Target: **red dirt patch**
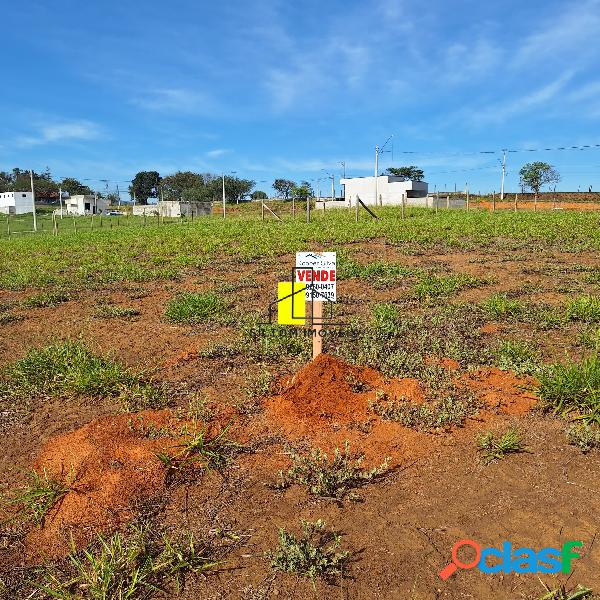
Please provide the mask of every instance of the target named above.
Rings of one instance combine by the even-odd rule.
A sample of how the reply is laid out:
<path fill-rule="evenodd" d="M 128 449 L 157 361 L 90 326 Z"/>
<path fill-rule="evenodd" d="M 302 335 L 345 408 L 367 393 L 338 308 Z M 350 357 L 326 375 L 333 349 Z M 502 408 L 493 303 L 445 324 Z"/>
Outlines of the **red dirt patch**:
<path fill-rule="evenodd" d="M 202 425 L 177 418 L 169 409 L 98 418 L 72 432 L 52 438 L 42 448 L 33 467 L 39 473 L 46 473 L 48 477 L 68 484 L 70 489 L 47 514 L 43 528 L 29 531 L 26 540 L 26 552 L 30 558 L 55 558 L 65 556 L 71 549 L 71 539 L 78 548 L 88 544 L 96 534 L 116 529 L 134 518 L 139 503 L 154 497 L 166 488 L 166 467 L 157 456 L 158 451 L 174 456 L 182 451 L 178 445 Z M 212 437 L 220 426 L 216 422 L 208 427 L 207 436 Z"/>
<path fill-rule="evenodd" d="M 505 414 L 514 415 L 523 415 L 530 411 L 537 402 L 537 398 L 535 394 L 524 389 L 524 386 L 529 386 L 535 381 L 531 377 L 520 377 L 509 371 L 504 371 L 497 368 L 490 369 L 483 369 L 467 375 L 462 380 L 469 388 L 478 394 L 488 407 L 499 410 Z"/>
<path fill-rule="evenodd" d="M 369 417 L 368 410 L 369 401 L 375 398 L 376 390 L 382 390 L 390 396 L 401 397 L 420 403 L 424 400 L 423 391 L 418 381 L 414 379 L 385 380 L 382 374 L 371 368 L 350 365 L 328 354 L 321 354 L 285 383 L 282 395 L 267 399 L 266 408 L 278 421 L 289 424 L 297 433 L 304 428 L 310 429 L 327 428 L 332 425 L 346 425 L 364 421 Z"/>

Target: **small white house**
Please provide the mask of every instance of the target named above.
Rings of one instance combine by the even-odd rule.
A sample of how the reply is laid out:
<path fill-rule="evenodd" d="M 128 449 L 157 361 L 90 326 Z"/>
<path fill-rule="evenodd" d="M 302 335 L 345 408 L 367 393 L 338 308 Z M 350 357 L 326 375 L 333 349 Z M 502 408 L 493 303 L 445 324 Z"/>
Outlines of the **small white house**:
<path fill-rule="evenodd" d="M 399 177 L 388 175 L 377 176 L 377 196 L 375 176 L 340 179 L 344 189 L 344 195 L 346 206 L 355 206 L 357 195 L 365 205 L 401 205 L 404 197 L 406 205 L 425 205 L 428 192 L 428 183 L 421 181 L 405 181 Z"/>
<path fill-rule="evenodd" d="M 100 197 L 96 197 L 93 195 L 73 195 L 63 200 L 66 213 L 68 214 L 80 216 L 98 214 L 104 212 L 109 208 L 109 204 L 108 200 Z"/>
<path fill-rule="evenodd" d="M 32 192 L 16 191 L 11 192 L 0 192 L 0 213 L 7 214 L 22 214 L 32 212 Z"/>

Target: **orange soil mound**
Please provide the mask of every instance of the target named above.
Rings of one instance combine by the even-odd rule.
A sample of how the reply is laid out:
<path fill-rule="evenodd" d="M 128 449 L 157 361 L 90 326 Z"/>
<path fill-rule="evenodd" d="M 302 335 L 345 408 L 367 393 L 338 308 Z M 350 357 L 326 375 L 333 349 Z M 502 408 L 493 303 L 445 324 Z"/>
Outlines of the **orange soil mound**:
<path fill-rule="evenodd" d="M 371 368 L 350 365 L 328 354 L 321 354 L 285 383 L 282 395 L 265 400 L 267 411 L 279 421 L 291 425 L 294 430 L 298 431 L 303 428 L 311 429 L 362 422 L 369 418 L 368 409 L 369 402 L 375 398 L 376 390 L 382 390 L 391 397 L 402 397 L 419 403 L 423 402 L 423 392 L 418 381 L 414 379 L 385 380 L 382 374 Z"/>
<path fill-rule="evenodd" d="M 76 431 L 53 438 L 46 443 L 39 454 L 34 467 L 39 474 L 45 472 L 50 477 L 70 484 L 70 490 L 47 514 L 43 528 L 31 530 L 26 539 L 26 547 L 29 555 L 35 557 L 60 557 L 69 553 L 71 537 L 78 548 L 86 545 L 97 533 L 113 529 L 132 519 L 136 502 L 150 498 L 165 488 L 165 469 L 155 452 L 171 450 L 177 441 L 167 437 L 148 435 L 148 431 L 165 430 L 178 430 L 183 424 L 174 419 L 170 411 L 162 410 L 97 418 Z"/>
<path fill-rule="evenodd" d="M 350 441 L 351 448 L 365 454 L 367 463 L 374 464 L 390 455 L 392 466 L 439 450 L 444 446 L 453 444 L 460 438 L 471 444 L 474 429 L 481 428 L 487 422 L 497 417 L 498 412 L 511 415 L 521 415 L 530 410 L 536 401 L 535 395 L 518 388 L 529 381 L 498 369 L 487 369 L 457 377 L 457 384 L 466 386 L 482 398 L 489 409 L 483 409 L 475 420 L 468 420 L 464 428 L 454 428 L 445 435 L 436 435 L 404 426 L 399 423 L 384 420 L 369 410 L 369 402 L 375 399 L 377 390 L 382 390 L 389 398 L 406 399 L 417 404 L 425 402 L 424 390 L 416 379 L 385 379 L 382 374 L 373 369 L 350 365 L 333 356 L 322 354 L 283 384 L 284 390 L 280 395 L 264 400 L 266 421 L 275 425 L 290 439 L 309 439 L 311 445 L 330 452 L 336 447 L 342 447 L 346 440 Z M 455 361 L 444 359 L 436 361 L 452 372 L 459 366 Z"/>

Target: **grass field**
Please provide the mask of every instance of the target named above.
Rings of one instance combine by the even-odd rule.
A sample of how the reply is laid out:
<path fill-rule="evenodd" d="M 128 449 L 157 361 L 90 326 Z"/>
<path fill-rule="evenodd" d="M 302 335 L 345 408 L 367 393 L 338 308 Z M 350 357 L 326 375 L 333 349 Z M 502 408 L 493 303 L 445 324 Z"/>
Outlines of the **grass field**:
<path fill-rule="evenodd" d="M 59 227 L 59 233 L 18 234 L 0 239 L 0 474 L 3 486 L 0 591 L 6 598 L 188 598 L 265 600 L 269 598 L 502 598 L 542 599 L 594 598 L 600 589 L 600 546 L 595 542 L 600 511 L 600 234 L 597 214 L 573 211 L 505 212 L 409 209 L 404 220 L 396 208 L 377 209 L 378 221 L 343 210 L 314 211 L 309 225 L 300 205 L 294 219 L 289 204 L 274 207 L 284 220 L 260 219 L 260 205 L 233 206 L 225 220 L 220 215 L 161 223 L 137 218 L 117 225 Z M 336 320 L 345 325 L 327 331 L 322 357 L 310 362 L 310 339 L 276 325 L 262 326 L 280 281 L 289 280 L 297 250 L 336 250 L 338 263 Z M 472 568 L 442 581 L 437 573 L 448 564 L 454 542 L 471 538 L 483 546 L 558 547 L 570 539 L 584 542 L 573 573 L 487 575 Z"/>

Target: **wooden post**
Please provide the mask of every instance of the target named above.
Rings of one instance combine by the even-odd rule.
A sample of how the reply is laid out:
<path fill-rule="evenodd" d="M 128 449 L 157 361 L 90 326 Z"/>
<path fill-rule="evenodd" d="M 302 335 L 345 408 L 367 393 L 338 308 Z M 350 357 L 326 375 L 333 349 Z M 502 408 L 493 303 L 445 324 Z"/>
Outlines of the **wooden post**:
<path fill-rule="evenodd" d="M 496 202 L 495 191 L 493 191 L 493 196 L 492 211 L 494 212 L 496 208 Z"/>
<path fill-rule="evenodd" d="M 320 334 L 322 330 L 323 301 L 319 301 L 312 299 L 312 308 L 313 312 L 312 316 L 313 334 L 313 351 L 312 356 L 313 360 L 320 354 L 322 353 L 322 337 Z"/>
<path fill-rule="evenodd" d="M 405 194 L 403 191 L 402 195 L 401 214 L 401 218 L 404 219 L 405 219 Z"/>
<path fill-rule="evenodd" d="M 292 196 L 292 217 L 295 218 L 295 196 Z"/>
<path fill-rule="evenodd" d="M 359 218 L 359 209 L 360 205 L 359 202 L 359 198 L 357 194 L 356 197 L 356 221 L 358 224 Z"/>
<path fill-rule="evenodd" d="M 446 197 L 446 209 L 449 209 L 450 208 L 450 204 L 449 193 Z"/>
<path fill-rule="evenodd" d="M 307 201 L 306 208 L 306 213 L 307 223 L 310 223 L 311 213 L 310 215 L 311 209 L 311 201 L 310 196 L 307 196 L 306 203 Z"/>
<path fill-rule="evenodd" d="M 264 221 L 265 217 L 265 207 L 264 202 L 261 198 L 261 213 L 262 221 Z"/>
<path fill-rule="evenodd" d="M 465 186 L 466 192 L 466 210 L 469 211 L 469 191 L 467 183 Z"/>
<path fill-rule="evenodd" d="M 7 234 L 9 238 L 11 233 L 10 228 L 10 210 L 7 215 Z"/>
<path fill-rule="evenodd" d="M 436 192 L 436 202 L 435 211 L 436 215 L 438 214 L 439 206 L 439 192 L 440 191 Z"/>
<path fill-rule="evenodd" d="M 518 193 L 515 194 L 514 205 L 514 212 L 518 212 L 517 211 Z"/>
<path fill-rule="evenodd" d="M 538 196 L 536 191 L 534 197 L 534 211 L 537 211 L 537 200 Z"/>
<path fill-rule="evenodd" d="M 73 220 L 74 232 L 77 233 L 77 228 L 75 215 L 73 215 Z"/>

